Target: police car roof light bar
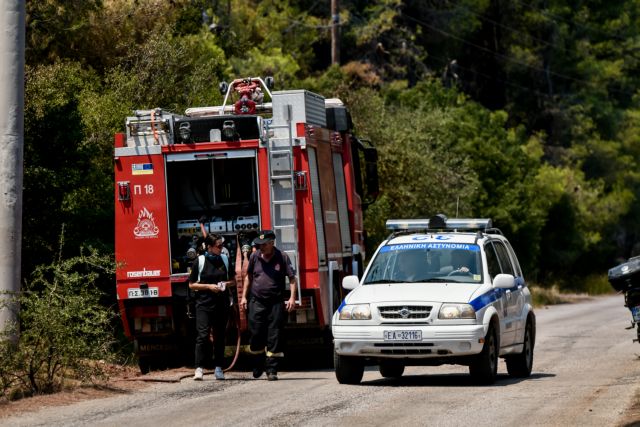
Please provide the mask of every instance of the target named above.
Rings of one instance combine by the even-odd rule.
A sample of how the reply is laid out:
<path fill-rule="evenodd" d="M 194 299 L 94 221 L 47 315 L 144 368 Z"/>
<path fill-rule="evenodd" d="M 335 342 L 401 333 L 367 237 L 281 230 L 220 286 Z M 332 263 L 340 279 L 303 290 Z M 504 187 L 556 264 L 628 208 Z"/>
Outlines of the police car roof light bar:
<path fill-rule="evenodd" d="M 423 230 L 428 228 L 429 224 L 429 219 L 391 219 L 386 221 L 386 228 L 389 230 L 399 231 L 408 230 Z"/>
<path fill-rule="evenodd" d="M 410 230 L 443 229 L 454 230 L 487 230 L 492 228 L 492 221 L 488 218 L 456 218 L 448 219 L 442 215 L 439 215 L 430 219 L 391 219 L 386 221 L 386 228 L 396 232 Z"/>
<path fill-rule="evenodd" d="M 446 224 L 448 229 L 454 229 L 477 230 L 486 230 L 492 227 L 492 220 L 488 218 L 457 218 L 453 219 L 447 219 Z"/>

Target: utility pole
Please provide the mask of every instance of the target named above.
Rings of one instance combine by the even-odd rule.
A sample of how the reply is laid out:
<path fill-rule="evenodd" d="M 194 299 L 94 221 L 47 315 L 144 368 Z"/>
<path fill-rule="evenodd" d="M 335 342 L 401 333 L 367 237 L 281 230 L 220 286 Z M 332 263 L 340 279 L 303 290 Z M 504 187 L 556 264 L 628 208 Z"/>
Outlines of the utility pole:
<path fill-rule="evenodd" d="M 21 269 L 22 207 L 24 122 L 24 74 L 25 52 L 25 0 L 0 0 L 0 84 L 0 291 L 14 293 L 20 291 Z M 7 321 L 16 321 L 18 307 L 0 307 L 0 331 L 5 329 Z M 3 294 L 0 298 L 7 298 Z"/>
<path fill-rule="evenodd" d="M 339 27 L 340 23 L 339 8 L 339 0 L 331 0 L 331 17 L 332 21 L 331 32 L 331 59 L 332 65 L 340 65 L 340 31 Z"/>

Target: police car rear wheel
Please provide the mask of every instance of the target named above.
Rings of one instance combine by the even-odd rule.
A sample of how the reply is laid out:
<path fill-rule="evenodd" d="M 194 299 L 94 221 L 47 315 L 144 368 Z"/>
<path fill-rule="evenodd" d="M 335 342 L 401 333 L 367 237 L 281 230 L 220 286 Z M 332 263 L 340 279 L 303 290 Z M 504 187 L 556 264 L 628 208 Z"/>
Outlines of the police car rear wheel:
<path fill-rule="evenodd" d="M 334 366 L 336 378 L 340 384 L 359 384 L 362 379 L 364 371 L 364 364 L 362 358 L 344 356 L 338 355 L 334 350 Z"/>
<path fill-rule="evenodd" d="M 476 383 L 485 385 L 494 383 L 497 374 L 498 356 L 498 341 L 496 336 L 496 332 L 493 326 L 490 326 L 486 336 L 482 351 L 475 358 L 472 362 L 469 367 L 470 374 Z"/>
<path fill-rule="evenodd" d="M 379 366 L 379 370 L 382 377 L 387 378 L 398 378 L 402 376 L 404 372 L 405 366 L 399 363 L 388 362 L 382 361 Z"/>
<path fill-rule="evenodd" d="M 522 378 L 530 376 L 532 370 L 533 358 L 533 327 L 531 321 L 529 320 L 526 325 L 523 347 L 523 352 L 514 356 L 510 356 L 505 359 L 508 372 L 510 376 Z"/>

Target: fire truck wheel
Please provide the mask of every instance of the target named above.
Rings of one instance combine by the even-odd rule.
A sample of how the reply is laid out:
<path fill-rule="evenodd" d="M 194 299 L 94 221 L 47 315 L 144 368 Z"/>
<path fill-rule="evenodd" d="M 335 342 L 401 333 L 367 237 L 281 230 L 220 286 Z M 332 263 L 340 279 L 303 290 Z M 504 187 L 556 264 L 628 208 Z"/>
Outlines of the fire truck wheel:
<path fill-rule="evenodd" d="M 391 361 L 381 361 L 379 366 L 379 370 L 382 377 L 387 378 L 398 378 L 402 376 L 404 372 L 405 367 L 403 364 Z"/>
<path fill-rule="evenodd" d="M 152 362 L 151 364 L 151 359 L 146 357 L 140 357 L 138 360 L 138 364 L 140 371 L 142 374 L 146 374 L 150 372 L 151 370 Z"/>
<path fill-rule="evenodd" d="M 363 359 L 356 357 L 341 356 L 334 352 L 334 366 L 336 378 L 340 384 L 359 384 L 362 379 L 364 371 L 364 366 Z"/>

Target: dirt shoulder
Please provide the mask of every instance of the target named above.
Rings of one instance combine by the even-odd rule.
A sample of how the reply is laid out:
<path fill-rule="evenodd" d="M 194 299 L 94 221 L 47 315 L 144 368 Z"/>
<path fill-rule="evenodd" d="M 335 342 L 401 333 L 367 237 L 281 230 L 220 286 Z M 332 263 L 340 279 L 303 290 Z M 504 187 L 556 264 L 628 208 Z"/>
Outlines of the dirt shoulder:
<path fill-rule="evenodd" d="M 622 421 L 619 425 L 621 427 L 635 427 L 640 426 L 640 390 L 638 390 L 635 395 L 633 400 L 633 404 L 625 411 Z"/>
<path fill-rule="evenodd" d="M 0 419 L 33 411 L 43 408 L 69 405 L 78 402 L 87 400 L 105 398 L 117 395 L 133 393 L 158 382 L 178 382 L 182 379 L 192 375 L 192 369 L 180 368 L 163 371 L 152 372 L 146 375 L 141 375 L 137 367 L 129 366 L 111 366 L 108 370 L 108 379 L 99 383 L 66 388 L 58 393 L 38 395 L 13 401 L 0 400 Z"/>

